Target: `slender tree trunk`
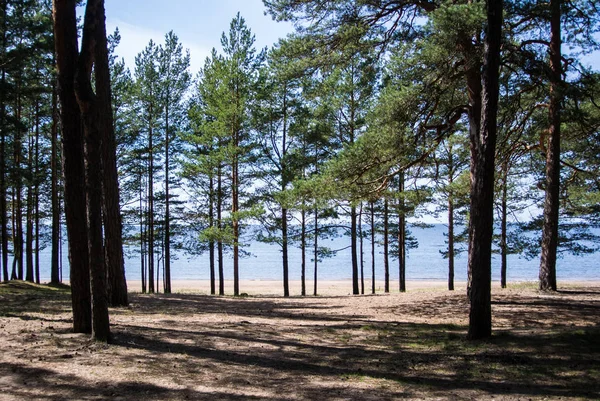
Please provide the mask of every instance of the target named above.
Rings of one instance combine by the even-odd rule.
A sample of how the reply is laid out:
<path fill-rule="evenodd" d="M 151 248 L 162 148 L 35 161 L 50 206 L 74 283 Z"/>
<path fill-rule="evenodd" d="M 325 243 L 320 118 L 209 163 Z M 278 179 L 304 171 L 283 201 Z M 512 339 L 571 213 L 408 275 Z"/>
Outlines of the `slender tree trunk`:
<path fill-rule="evenodd" d="M 58 135 L 59 112 L 58 111 L 58 97 L 56 80 L 53 79 L 52 104 L 51 150 L 51 194 L 52 216 L 51 251 L 51 284 L 57 284 L 61 282 L 60 277 L 59 255 L 60 241 L 60 219 L 59 184 Z"/>
<path fill-rule="evenodd" d="M 388 202 L 386 198 L 384 201 L 384 231 L 383 235 L 384 245 L 384 290 L 385 294 L 390 292 L 389 273 L 390 272 L 389 265 L 389 217 Z"/>
<path fill-rule="evenodd" d="M 352 206 L 350 218 L 351 218 L 351 237 L 352 271 L 352 286 L 354 295 L 358 295 L 360 293 L 359 288 L 358 262 L 357 232 L 357 216 L 356 207 Z"/>
<path fill-rule="evenodd" d="M 223 227 L 222 220 L 223 196 L 222 189 L 222 168 L 219 164 L 217 175 L 217 222 L 219 231 L 221 231 Z M 223 249 L 223 242 L 221 238 L 217 243 L 218 268 L 219 280 L 219 295 L 225 295 L 224 286 L 224 262 L 223 258 L 224 254 Z"/>
<path fill-rule="evenodd" d="M 551 16 L 550 61 L 550 96 L 549 117 L 550 123 L 546 156 L 546 189 L 543 215 L 544 221 L 542 235 L 542 245 L 539 275 L 539 288 L 543 291 L 557 291 L 556 265 L 558 242 L 559 210 L 560 180 L 560 137 L 562 88 L 561 45 L 561 0 L 550 0 Z"/>
<path fill-rule="evenodd" d="M 358 216 L 358 231 L 360 238 L 359 243 L 360 265 L 360 292 L 363 296 L 364 294 L 364 239 L 362 227 L 363 204 L 361 201 Z"/>
<path fill-rule="evenodd" d="M 9 278 L 8 267 L 8 233 L 7 198 L 7 193 L 6 176 L 7 172 L 5 155 L 6 149 L 6 133 L 5 129 L 6 119 L 6 91 L 2 90 L 0 93 L 0 227 L 0 249 L 2 256 L 2 266 L 3 280 L 7 282 Z M 6 53 L 6 41 L 7 37 L 6 28 L 7 6 L 6 1 L 2 1 L 2 47 L 1 49 L 3 58 Z M 2 73 L 1 84 L 3 88 L 6 87 L 6 71 L 5 66 L 0 66 Z"/>
<path fill-rule="evenodd" d="M 26 273 L 25 280 L 29 282 L 34 282 L 34 270 L 33 249 L 34 235 L 33 212 L 34 208 L 33 169 L 34 145 L 32 136 L 30 133 L 28 140 L 28 154 L 27 167 L 29 179 L 27 185 L 26 210 L 26 269 Z"/>
<path fill-rule="evenodd" d="M 147 225 L 148 239 L 148 293 L 155 293 L 154 280 L 154 259 L 155 255 L 154 248 L 154 230 L 155 232 L 154 223 L 154 178 L 153 141 L 153 128 L 152 124 L 153 116 L 153 105 L 149 104 L 149 123 L 148 142 L 149 156 L 148 179 L 148 206 L 147 217 L 148 221 Z M 152 92 L 149 96 L 152 97 Z"/>
<path fill-rule="evenodd" d="M 140 235 L 140 261 L 141 277 L 142 293 L 147 293 L 147 289 L 146 256 L 146 232 L 145 228 L 144 221 L 146 221 L 144 214 L 143 201 L 145 193 L 144 192 L 143 174 L 140 170 L 139 183 L 139 201 Z"/>
<path fill-rule="evenodd" d="M 501 288 L 507 288 L 507 281 L 506 277 L 507 273 L 507 255 L 508 251 L 507 244 L 507 216 L 508 210 L 507 206 L 508 190 L 508 181 L 509 165 L 507 160 L 502 167 L 502 187 L 501 210 L 501 240 L 500 244 L 501 252 Z"/>
<path fill-rule="evenodd" d="M 301 213 L 301 295 L 306 297 L 306 212 L 303 206 Z"/>
<path fill-rule="evenodd" d="M 283 269 L 283 279 L 284 293 L 284 297 L 290 297 L 289 284 L 289 276 L 288 253 L 288 228 L 287 226 L 288 212 L 286 208 L 282 208 L 282 247 Z"/>
<path fill-rule="evenodd" d="M 319 232 L 318 227 L 318 211 L 315 206 L 314 213 L 314 284 L 313 295 L 316 296 L 318 295 L 318 238 Z"/>
<path fill-rule="evenodd" d="M 113 306 L 128 306 L 127 284 L 125 276 L 122 233 L 122 223 L 120 206 L 119 181 L 116 157 L 117 149 L 113 116 L 109 61 L 106 34 L 104 1 L 98 5 L 98 22 L 96 31 L 95 62 L 95 85 L 98 107 L 99 127 L 101 138 L 102 174 L 102 205 L 105 240 L 106 271 L 108 288 L 108 302 Z"/>
<path fill-rule="evenodd" d="M 284 297 L 289 297 L 290 293 L 289 288 L 289 268 L 288 245 L 288 209 L 282 206 L 281 212 L 282 218 L 282 253 L 283 277 Z M 288 173 L 286 160 L 287 152 L 287 126 L 288 122 L 287 107 L 287 86 L 284 82 L 283 93 L 284 91 L 283 106 L 283 127 L 281 153 L 281 187 L 282 191 L 286 190 L 288 185 L 287 178 Z"/>
<path fill-rule="evenodd" d="M 376 291 L 375 272 L 375 248 L 376 250 L 375 243 L 375 206 L 373 201 L 370 202 L 371 226 L 371 254 L 372 286 L 371 291 L 374 295 Z"/>
<path fill-rule="evenodd" d="M 20 126 L 16 126 L 13 149 L 14 165 L 14 182 L 15 202 L 14 211 L 15 229 L 13 233 L 13 248 L 14 246 L 13 256 L 16 262 L 16 277 L 19 281 L 24 279 L 23 236 L 23 218 L 22 214 L 23 210 L 22 193 L 23 182 L 22 181 L 22 134 Z M 19 75 L 17 83 L 17 90 L 16 114 L 17 121 L 21 121 L 22 115 L 21 92 L 21 79 Z"/>
<path fill-rule="evenodd" d="M 216 295 L 215 278 L 215 241 L 211 239 L 209 242 L 209 267 L 211 295 Z M 215 202 L 214 195 L 214 178 L 212 170 L 209 176 L 209 225 L 213 230 L 215 227 L 214 204 Z"/>
<path fill-rule="evenodd" d="M 72 298 L 74 332 L 92 333 L 91 305 L 90 276 L 88 250 L 88 235 L 86 209 L 85 181 L 82 173 L 85 169 L 84 164 L 84 148 L 79 109 L 75 95 L 74 83 L 78 56 L 76 5 L 76 0 L 54 0 L 53 14 L 54 18 L 54 31 L 58 72 L 58 92 L 61 105 L 61 131 L 62 135 L 65 206 L 71 277 L 70 279 Z"/>
<path fill-rule="evenodd" d="M 499 73 L 503 12 L 503 1 L 487 0 L 487 29 L 484 46 L 483 73 L 479 82 L 481 89 L 480 95 L 470 92 L 477 87 L 470 81 L 469 89 L 471 100 L 471 115 L 477 111 L 476 103 L 481 104 L 480 125 L 471 122 L 470 136 L 471 150 L 471 213 L 469 227 L 469 265 L 470 277 L 469 294 L 470 306 L 468 339 L 479 339 L 491 336 L 492 319 L 491 312 L 491 248 L 493 227 L 494 164 L 497 128 L 497 119 L 499 88 Z"/>
<path fill-rule="evenodd" d="M 405 179 L 403 171 L 399 176 L 399 186 L 400 196 L 399 203 L 398 238 L 399 256 L 398 254 L 399 262 L 399 292 L 406 292 L 406 223 L 404 193 Z"/>
<path fill-rule="evenodd" d="M 234 140 L 236 151 L 232 167 L 232 216 L 233 246 L 233 266 L 234 296 L 240 296 L 239 285 L 239 219 L 238 215 L 239 209 L 239 192 L 238 194 L 239 186 L 239 173 L 238 169 L 239 165 L 239 161 L 237 153 L 237 149 L 239 145 L 239 134 L 236 130 L 234 133 Z"/>
<path fill-rule="evenodd" d="M 454 204 L 453 193 L 451 189 L 448 198 L 448 290 L 453 292 L 454 288 L 455 262 L 455 253 L 454 230 Z M 450 176 L 449 184 L 452 184 L 452 176 Z"/>
<path fill-rule="evenodd" d="M 39 192 L 40 182 L 40 175 L 39 166 L 40 162 L 39 147 L 39 141 L 40 133 L 39 129 L 40 125 L 39 106 L 36 109 L 36 124 L 35 149 L 34 182 L 34 217 L 35 235 L 35 266 L 34 264 L 35 282 L 40 285 L 40 206 Z"/>
<path fill-rule="evenodd" d="M 164 240 L 165 244 L 164 261 L 164 293 L 171 293 L 171 266 L 170 261 L 171 257 L 170 246 L 171 239 L 170 226 L 170 149 L 169 120 L 169 99 L 167 95 L 166 106 L 165 112 L 166 110 L 165 120 L 166 124 L 165 129 L 165 229 Z"/>

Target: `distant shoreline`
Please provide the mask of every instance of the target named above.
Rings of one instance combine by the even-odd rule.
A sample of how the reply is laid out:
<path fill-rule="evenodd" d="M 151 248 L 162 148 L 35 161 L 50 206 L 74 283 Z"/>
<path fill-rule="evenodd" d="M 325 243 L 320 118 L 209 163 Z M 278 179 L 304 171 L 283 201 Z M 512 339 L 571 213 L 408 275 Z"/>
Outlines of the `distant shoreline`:
<path fill-rule="evenodd" d="M 240 294 L 271 296 L 283 296 L 283 284 L 281 280 L 267 279 L 246 279 L 239 282 Z M 191 293 L 210 294 L 210 280 L 177 279 L 171 281 L 172 293 Z M 352 295 L 352 283 L 350 279 L 318 281 L 317 295 Z M 429 290 L 434 289 L 447 290 L 447 281 L 439 280 L 406 280 L 407 291 Z M 575 279 L 571 280 L 563 280 L 558 282 L 559 289 L 575 286 L 589 287 L 594 286 L 600 286 L 600 281 L 596 280 Z M 290 296 L 301 296 L 301 280 L 290 280 L 289 284 Z M 137 280 L 128 280 L 128 291 L 133 292 L 141 292 L 141 282 Z M 516 281 L 508 283 L 508 288 L 519 286 L 535 286 L 538 281 Z M 233 280 L 225 280 L 225 295 L 233 295 Z M 454 285 L 455 291 L 466 291 L 466 281 L 455 281 Z M 384 282 L 376 279 L 376 294 L 384 294 Z M 306 280 L 306 295 L 313 295 L 313 281 Z M 390 281 L 390 292 L 395 293 L 399 292 L 398 281 Z M 371 280 L 365 280 L 365 295 L 371 294 Z M 500 282 L 493 279 L 492 288 L 500 288 Z M 158 292 L 162 292 L 162 280 L 158 286 Z"/>

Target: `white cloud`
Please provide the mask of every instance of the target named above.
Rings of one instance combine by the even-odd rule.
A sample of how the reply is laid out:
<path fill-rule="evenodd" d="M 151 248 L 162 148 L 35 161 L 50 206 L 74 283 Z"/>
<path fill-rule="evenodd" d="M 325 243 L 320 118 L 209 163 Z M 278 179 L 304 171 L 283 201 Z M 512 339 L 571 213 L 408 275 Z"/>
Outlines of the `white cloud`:
<path fill-rule="evenodd" d="M 151 39 L 157 44 L 164 44 L 164 37 L 167 32 L 161 32 L 143 27 L 136 26 L 120 20 L 107 18 L 107 34 L 113 34 L 117 26 L 121 36 L 121 41 L 116 50 L 116 55 L 125 59 L 126 64 L 133 73 L 135 66 L 135 58 L 147 45 Z M 189 49 L 190 53 L 190 73 L 195 77 L 197 73 L 203 65 L 206 57 L 210 56 L 211 49 L 189 40 L 178 35 L 184 49 Z M 177 34 L 176 30 L 173 31 Z"/>

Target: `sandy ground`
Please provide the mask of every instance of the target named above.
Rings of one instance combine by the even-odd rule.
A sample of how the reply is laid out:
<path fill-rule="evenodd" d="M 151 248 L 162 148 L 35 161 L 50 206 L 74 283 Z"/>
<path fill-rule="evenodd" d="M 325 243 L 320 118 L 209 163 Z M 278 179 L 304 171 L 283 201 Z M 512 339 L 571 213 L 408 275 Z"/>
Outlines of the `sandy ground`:
<path fill-rule="evenodd" d="M 173 282 L 174 295 L 131 293 L 129 307 L 110 309 L 113 342 L 109 345 L 92 342 L 88 334 L 72 334 L 69 293 L 42 287 L 31 289 L 25 284 L 0 284 L 0 401 L 20 400 L 328 400 L 599 400 L 600 392 L 600 282 L 562 283 L 561 291 L 550 294 L 538 292 L 532 284 L 514 284 L 503 290 L 494 284 L 492 302 L 494 336 L 489 341 L 467 342 L 468 306 L 462 283 L 455 292 L 446 291 L 444 282 L 408 282 L 408 293 L 349 296 L 349 281 L 320 283 L 320 296 L 281 298 L 280 282 L 250 281 L 241 283 L 241 292 L 249 293 L 249 297 L 207 296 L 208 282 L 196 281 Z M 299 295 L 299 283 L 292 284 L 292 295 Z"/>

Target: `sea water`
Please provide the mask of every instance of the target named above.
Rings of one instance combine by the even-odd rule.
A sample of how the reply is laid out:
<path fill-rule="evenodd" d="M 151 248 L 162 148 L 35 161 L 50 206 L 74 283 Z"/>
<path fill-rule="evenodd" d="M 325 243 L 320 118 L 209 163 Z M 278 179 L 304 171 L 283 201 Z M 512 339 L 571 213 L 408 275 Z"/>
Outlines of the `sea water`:
<path fill-rule="evenodd" d="M 446 248 L 446 236 L 447 228 L 441 224 L 436 224 L 426 228 L 410 227 L 411 232 L 418 242 L 418 248 L 409 250 L 406 261 L 406 280 L 423 280 L 446 281 L 448 277 L 448 260 L 444 259 L 440 251 Z M 249 255 L 240 259 L 240 279 L 245 280 L 283 280 L 281 246 L 252 241 L 243 248 Z M 350 238 L 342 235 L 336 238 L 320 240 L 319 245 L 335 250 L 341 250 L 332 257 L 324 259 L 318 263 L 318 280 L 343 280 L 352 278 Z M 600 254 L 592 254 L 583 256 L 563 255 L 557 262 L 557 280 L 600 280 Z M 176 255 L 171 264 L 171 280 L 209 280 L 209 259 L 207 254 L 191 257 L 182 254 Z M 507 280 L 511 282 L 537 280 L 539 271 L 539 258 L 528 260 L 517 255 L 508 255 Z M 301 280 L 301 252 L 298 247 L 289 246 L 289 280 Z M 126 276 L 128 280 L 141 280 L 139 255 L 129 251 L 125 261 Z M 464 251 L 455 257 L 455 281 L 467 281 L 467 255 Z M 364 275 L 366 280 L 370 280 L 372 263 L 370 238 L 365 238 L 363 247 Z M 46 249 L 40 252 L 40 273 L 42 281 L 48 281 L 50 277 L 50 250 Z M 375 252 L 375 275 L 377 280 L 383 279 L 384 271 L 382 246 L 377 245 Z M 492 281 L 500 281 L 500 255 L 494 254 L 492 261 Z M 307 279 L 312 279 L 314 271 L 311 248 L 307 249 L 306 275 Z M 225 279 L 233 279 L 232 259 L 230 254 L 225 254 Z M 399 272 L 398 261 L 390 257 L 390 280 L 398 280 Z M 65 244 L 63 253 L 64 279 L 68 280 L 68 269 L 67 248 Z M 162 264 L 158 273 L 162 279 Z"/>

